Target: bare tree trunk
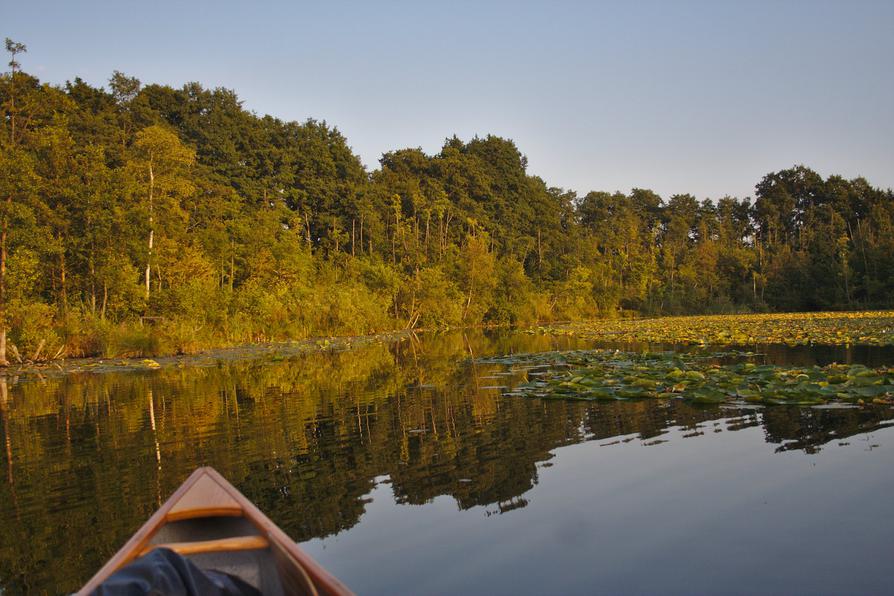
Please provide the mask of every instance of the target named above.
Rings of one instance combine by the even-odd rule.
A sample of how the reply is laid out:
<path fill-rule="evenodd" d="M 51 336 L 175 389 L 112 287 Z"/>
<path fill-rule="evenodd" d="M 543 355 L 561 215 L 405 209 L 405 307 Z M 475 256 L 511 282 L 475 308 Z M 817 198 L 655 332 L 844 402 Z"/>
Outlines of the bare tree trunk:
<path fill-rule="evenodd" d="M 469 292 L 467 298 L 466 304 L 463 310 L 462 319 L 464 322 L 469 310 L 473 294 L 473 288 L 475 287 L 470 285 Z"/>
<path fill-rule="evenodd" d="M 8 250 L 7 244 L 8 236 L 8 216 L 6 215 L 2 223 L 2 230 L 0 230 L 0 366 L 8 366 L 6 350 L 7 339 L 6 302 L 6 281 Z M 7 214 L 11 208 L 11 195 L 7 199 Z"/>
<path fill-rule="evenodd" d="M 151 262 L 153 252 L 154 234 L 154 230 L 150 229 L 148 244 L 148 252 L 147 263 L 145 271 L 145 295 L 147 302 L 150 297 Z"/>
<path fill-rule="evenodd" d="M 145 273 L 145 296 L 148 304 L 150 296 L 151 263 L 153 254 L 154 234 L 154 215 L 153 210 L 154 188 L 154 174 L 151 157 L 150 156 L 149 169 L 150 182 L 149 189 L 149 227 L 148 250 L 147 263 Z"/>
<path fill-rule="evenodd" d="M 10 89 L 10 138 L 11 144 L 15 145 L 16 115 L 16 110 L 15 101 L 16 97 L 15 92 L 16 70 L 17 64 L 15 60 L 15 53 L 13 53 L 12 60 L 10 64 L 11 68 Z"/>
<path fill-rule="evenodd" d="M 310 219 L 308 215 L 306 210 L 304 210 L 304 216 L 306 231 L 306 240 L 309 248 L 312 244 L 311 232 L 310 223 Z"/>
<path fill-rule="evenodd" d="M 108 298 L 108 287 L 106 281 L 103 284 L 103 298 L 101 307 L 100 316 L 101 320 L 105 320 L 106 314 L 106 310 Z"/>
<path fill-rule="evenodd" d="M 865 236 L 861 224 L 861 220 L 857 218 L 857 229 L 860 239 L 860 246 L 864 268 L 864 277 L 868 278 L 870 274 L 868 264 L 868 260 L 866 254 Z M 866 293 L 866 299 L 870 301 L 872 297 L 868 289 L 872 284 L 866 284 L 864 280 L 864 286 L 867 288 Z M 856 239 L 854 242 L 856 248 Z"/>
<path fill-rule="evenodd" d="M 228 279 L 230 293 L 234 290 L 235 267 L 235 256 L 234 252 L 235 250 L 234 246 L 231 253 L 230 262 L 229 281 Z"/>
<path fill-rule="evenodd" d="M 60 253 L 60 268 L 61 304 L 63 316 L 67 315 L 67 298 L 66 269 L 66 265 L 64 245 L 64 237 L 60 238 L 60 243 L 63 248 Z"/>
<path fill-rule="evenodd" d="M 444 247 L 445 251 L 448 246 L 449 242 L 449 227 L 453 217 L 451 213 L 448 213 L 445 228 Z"/>
<path fill-rule="evenodd" d="M 415 289 L 412 294 L 411 304 L 409 309 L 410 315 L 408 322 L 405 328 L 413 328 L 418 320 L 419 316 L 416 312 L 416 294 Z"/>
<path fill-rule="evenodd" d="M 91 241 L 90 264 L 90 272 L 91 312 L 95 317 L 96 311 L 96 288 L 95 284 L 96 280 L 95 265 L 95 249 Z"/>

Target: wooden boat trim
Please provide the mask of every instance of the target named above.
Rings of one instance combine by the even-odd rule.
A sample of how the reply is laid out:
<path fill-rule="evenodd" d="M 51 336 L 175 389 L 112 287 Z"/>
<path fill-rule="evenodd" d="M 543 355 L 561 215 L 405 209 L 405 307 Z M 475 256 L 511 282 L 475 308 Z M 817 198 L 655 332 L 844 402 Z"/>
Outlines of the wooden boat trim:
<path fill-rule="evenodd" d="M 241 515 L 251 522 L 260 532 L 301 566 L 319 593 L 333 596 L 352 595 L 352 591 L 309 556 L 287 535 L 212 467 L 201 467 L 194 472 L 125 544 L 84 586 L 77 594 L 87 596 L 116 571 L 141 555 L 158 529 L 168 521 L 193 518 L 205 515 Z M 214 497 L 212 507 L 203 506 L 199 499 L 192 506 L 192 497 L 181 503 L 198 484 L 205 488 L 211 487 Z"/>
<path fill-rule="evenodd" d="M 271 543 L 265 536 L 245 536 L 213 540 L 156 544 L 150 544 L 143 548 L 138 556 L 142 556 L 158 548 L 167 548 L 181 555 L 188 555 L 218 552 L 227 552 L 251 550 L 260 550 L 268 548 Z"/>
<path fill-rule="evenodd" d="M 285 559 L 290 565 L 286 567 L 287 572 L 281 579 L 283 583 L 283 589 L 286 594 L 304 594 L 308 596 L 319 596 L 319 593 L 314 584 L 301 564 L 294 560 L 290 552 L 287 552 L 279 542 L 271 542 L 271 549 L 275 559 Z"/>
<path fill-rule="evenodd" d="M 165 517 L 166 522 L 180 521 L 205 517 L 243 517 L 243 512 L 242 508 L 207 507 L 205 508 L 197 508 L 175 512 L 169 512 Z"/>
<path fill-rule="evenodd" d="M 220 482 L 208 474 L 204 474 L 196 479 L 191 489 L 173 504 L 166 514 L 167 521 L 172 521 L 202 517 L 223 516 L 242 516 L 243 508 L 231 493 L 235 490 L 227 481 Z"/>

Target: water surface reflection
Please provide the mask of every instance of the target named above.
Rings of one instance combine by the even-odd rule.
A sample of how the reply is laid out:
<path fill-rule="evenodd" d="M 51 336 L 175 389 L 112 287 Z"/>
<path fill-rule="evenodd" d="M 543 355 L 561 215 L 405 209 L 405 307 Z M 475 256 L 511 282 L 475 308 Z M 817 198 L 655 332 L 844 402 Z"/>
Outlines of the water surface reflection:
<path fill-rule="evenodd" d="M 644 540 L 667 540 L 655 533 L 668 531 L 680 539 L 705 540 L 698 528 L 708 523 L 692 505 L 705 499 L 706 477 L 727 478 L 724 499 L 742 487 L 728 476 L 747 463 L 749 472 L 772 488 L 785 481 L 790 454 L 832 464 L 848 454 L 848 471 L 877 465 L 879 452 L 891 448 L 891 408 L 831 410 L 790 408 L 744 409 L 693 406 L 677 401 L 589 403 L 530 400 L 505 396 L 499 387 L 511 382 L 502 367 L 474 363 L 481 356 L 585 347 L 572 339 L 497 332 L 476 332 L 417 337 L 345 351 L 309 354 L 284 360 L 224 363 L 220 366 L 95 375 L 87 374 L 0 385 L 0 416 L 4 451 L 0 489 L 0 590 L 60 592 L 77 588 L 130 535 L 197 465 L 214 465 L 285 529 L 356 589 L 363 593 L 479 591 L 536 593 L 552 585 L 573 592 L 594 589 L 648 591 L 654 581 L 639 569 L 625 588 L 621 561 L 605 553 Z M 571 569 L 584 552 L 611 562 L 616 573 L 594 566 Z M 849 477 L 849 490 L 879 488 L 877 473 Z M 850 526 L 858 529 L 875 514 L 863 502 Z M 592 512 L 627 521 L 623 537 L 618 526 L 592 521 Z M 538 560 L 538 582 L 519 571 L 528 559 Z M 863 560 L 871 559 L 871 549 L 891 547 L 864 536 Z M 667 521 L 673 528 L 655 528 L 655 507 L 666 507 Z M 666 561 L 652 552 L 655 573 L 673 576 Z M 722 577 L 708 575 L 700 585 L 720 591 Z M 674 573 L 692 569 L 695 562 L 683 555 Z M 753 524 L 761 509 L 749 500 Z M 482 554 L 483 542 L 500 553 Z M 549 539 L 529 534 L 535 527 Z M 830 487 L 846 479 L 830 477 Z M 667 482 L 683 482 L 671 491 Z"/>

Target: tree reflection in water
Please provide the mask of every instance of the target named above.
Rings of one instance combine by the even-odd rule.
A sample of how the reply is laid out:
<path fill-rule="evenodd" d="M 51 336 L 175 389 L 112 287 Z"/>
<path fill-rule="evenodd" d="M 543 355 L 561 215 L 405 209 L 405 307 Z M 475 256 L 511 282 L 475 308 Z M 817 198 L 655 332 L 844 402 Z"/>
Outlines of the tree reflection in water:
<path fill-rule="evenodd" d="M 591 440 L 603 445 L 635 440 L 645 445 L 662 443 L 672 427 L 683 438 L 760 426 L 773 449 L 817 451 L 826 443 L 889 425 L 890 409 L 835 409 L 699 407 L 676 401 L 590 403 L 530 400 L 503 395 L 499 387 L 511 382 L 499 366 L 474 364 L 469 356 L 570 348 L 571 339 L 496 332 L 413 337 L 393 344 L 375 344 L 343 352 L 320 352 L 278 361 L 246 361 L 207 367 L 93 375 L 81 374 L 17 383 L 0 379 L 4 479 L 0 485 L 0 590 L 61 592 L 76 589 L 154 510 L 197 465 L 213 465 L 298 541 L 331 535 L 357 524 L 378 478 L 389 477 L 395 503 L 423 504 L 443 494 L 453 497 L 461 510 L 484 504 L 489 516 L 526 507 L 525 495 L 538 481 L 538 470 L 557 447 Z"/>

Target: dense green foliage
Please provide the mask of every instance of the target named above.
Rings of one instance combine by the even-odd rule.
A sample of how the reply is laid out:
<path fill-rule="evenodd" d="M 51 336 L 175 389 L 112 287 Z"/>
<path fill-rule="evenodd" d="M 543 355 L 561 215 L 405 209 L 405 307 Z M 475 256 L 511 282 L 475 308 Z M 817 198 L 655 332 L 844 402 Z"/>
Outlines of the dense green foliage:
<path fill-rule="evenodd" d="M 592 192 L 580 198 L 527 173 L 527 161 L 512 141 L 491 136 L 464 141 L 451 137 L 436 156 L 408 148 L 384 154 L 379 169 L 368 173 L 339 131 L 322 121 L 287 122 L 245 111 L 234 92 L 190 83 L 179 89 L 142 83 L 116 72 L 105 90 L 76 79 L 62 87 L 44 84 L 19 69 L 15 59 L 25 48 L 8 40 L 12 69 L 0 78 L 0 220 L 0 328 L 9 330 L 13 357 L 40 359 L 63 354 L 146 354 L 192 350 L 209 345 L 398 329 L 614 316 L 622 310 L 663 313 L 831 309 L 886 306 L 894 301 L 894 203 L 891 190 L 876 189 L 862 179 L 825 178 L 802 166 L 767 175 L 756 187 L 756 199 L 698 200 L 689 194 L 663 198 L 648 190 L 635 189 L 628 194 Z M 0 333 L 0 360 L 4 359 L 5 333 Z"/>

